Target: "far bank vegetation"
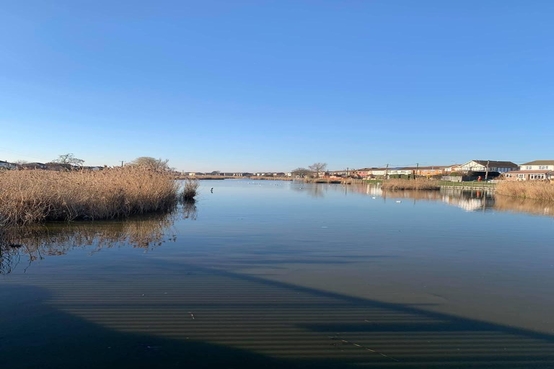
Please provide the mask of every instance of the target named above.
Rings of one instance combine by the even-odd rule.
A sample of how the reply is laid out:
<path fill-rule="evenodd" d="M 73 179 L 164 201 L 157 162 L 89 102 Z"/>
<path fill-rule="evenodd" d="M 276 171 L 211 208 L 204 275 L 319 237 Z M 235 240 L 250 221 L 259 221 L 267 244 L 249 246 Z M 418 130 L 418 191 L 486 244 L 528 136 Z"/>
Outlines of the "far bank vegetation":
<path fill-rule="evenodd" d="M 554 182 L 546 181 L 501 181 L 496 185 L 495 194 L 498 195 L 515 197 L 520 198 L 538 200 L 543 201 L 554 202 Z"/>
<path fill-rule="evenodd" d="M 125 218 L 135 215 L 168 212 L 174 210 L 181 199 L 193 200 L 196 194 L 197 184 L 194 193 L 183 194 L 170 171 L 160 167 L 154 167 L 133 163 L 125 166 L 96 171 L 84 170 L 60 171 L 34 170 L 13 170 L 0 172 L 0 225 L 30 224 L 51 221 L 93 220 Z M 195 187 L 190 183 L 189 188 Z"/>

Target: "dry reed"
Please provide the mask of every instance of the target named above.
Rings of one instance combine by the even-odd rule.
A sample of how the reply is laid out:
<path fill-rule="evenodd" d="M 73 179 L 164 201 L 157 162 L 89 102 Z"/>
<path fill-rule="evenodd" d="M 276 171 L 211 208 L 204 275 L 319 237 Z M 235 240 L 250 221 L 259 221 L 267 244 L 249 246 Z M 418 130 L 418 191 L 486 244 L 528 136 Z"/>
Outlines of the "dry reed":
<path fill-rule="evenodd" d="M 440 190 L 440 184 L 436 181 L 424 179 L 406 180 L 408 179 L 389 179 L 382 182 L 381 187 L 384 190 L 392 191 L 413 190 Z"/>
<path fill-rule="evenodd" d="M 186 202 L 191 202 L 195 201 L 195 198 L 198 192 L 199 184 L 198 180 L 189 178 L 184 179 L 183 200 Z"/>
<path fill-rule="evenodd" d="M 554 202 L 554 183 L 547 181 L 503 181 L 496 184 L 495 194 L 498 195 L 515 197 L 550 202 Z"/>
<path fill-rule="evenodd" d="M 91 220 L 123 218 L 133 215 L 169 211 L 175 208 L 178 200 L 178 185 L 168 173 L 154 171 L 139 167 L 131 166 L 97 171 L 82 171 L 60 172 L 39 170 L 17 171 L 5 171 L 0 173 L 0 224 L 6 225 L 17 224 L 28 224 L 49 221 L 66 221 L 86 219 Z"/>

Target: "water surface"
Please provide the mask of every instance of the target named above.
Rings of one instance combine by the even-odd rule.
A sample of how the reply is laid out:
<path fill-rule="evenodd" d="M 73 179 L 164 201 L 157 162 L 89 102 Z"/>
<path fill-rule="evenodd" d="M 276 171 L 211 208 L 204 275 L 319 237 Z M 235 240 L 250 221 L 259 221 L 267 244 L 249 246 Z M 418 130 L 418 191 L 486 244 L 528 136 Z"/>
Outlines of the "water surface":
<path fill-rule="evenodd" d="M 497 198 L 488 193 L 450 191 L 385 193 L 374 187 L 267 181 L 227 180 L 202 182 L 199 201 L 184 212 L 120 222 L 59 224 L 11 233 L 3 248 L 0 282 L 0 355 L 9 368 L 46 367 L 260 367 L 390 367 L 554 367 L 554 253 L 552 245 L 554 218 L 548 205 Z"/>

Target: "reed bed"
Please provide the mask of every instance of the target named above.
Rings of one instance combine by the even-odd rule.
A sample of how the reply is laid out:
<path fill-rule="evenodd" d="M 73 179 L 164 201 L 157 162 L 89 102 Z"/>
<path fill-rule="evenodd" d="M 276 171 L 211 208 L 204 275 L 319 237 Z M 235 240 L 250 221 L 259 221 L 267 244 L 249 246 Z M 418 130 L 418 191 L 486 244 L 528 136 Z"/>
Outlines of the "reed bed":
<path fill-rule="evenodd" d="M 194 202 L 196 196 L 198 192 L 199 184 L 198 180 L 189 178 L 185 178 L 184 181 L 182 197 L 185 202 Z"/>
<path fill-rule="evenodd" d="M 17 171 L 5 171 L 0 173 L 0 224 L 5 225 L 38 223 L 48 221 L 92 220 L 124 218 L 134 215 L 156 212 L 166 212 L 175 208 L 178 201 L 179 186 L 168 173 L 149 170 L 138 165 L 97 171 L 80 171 L 60 172 L 39 170 Z"/>
<path fill-rule="evenodd" d="M 427 191 L 432 190 L 440 190 L 440 184 L 436 181 L 424 179 L 417 179 L 413 180 L 403 179 L 389 179 L 382 182 L 381 187 L 384 190 L 392 191 L 415 190 L 423 190 Z"/>
<path fill-rule="evenodd" d="M 503 181 L 496 184 L 495 194 L 498 195 L 515 197 L 519 198 L 530 199 L 547 202 L 554 202 L 554 182 L 544 181 Z"/>

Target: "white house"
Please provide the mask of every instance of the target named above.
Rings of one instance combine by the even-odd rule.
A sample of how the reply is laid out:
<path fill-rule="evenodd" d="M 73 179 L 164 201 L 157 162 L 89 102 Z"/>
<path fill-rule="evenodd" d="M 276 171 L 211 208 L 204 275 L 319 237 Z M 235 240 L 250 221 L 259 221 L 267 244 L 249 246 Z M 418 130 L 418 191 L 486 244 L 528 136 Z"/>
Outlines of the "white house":
<path fill-rule="evenodd" d="M 537 160 L 522 164 L 521 165 L 519 169 L 522 170 L 547 170 L 554 171 L 554 160 Z"/>
<path fill-rule="evenodd" d="M 371 177 L 383 177 L 386 175 L 387 171 L 387 169 L 385 168 L 368 168 L 367 171 L 368 176 Z"/>
<path fill-rule="evenodd" d="M 554 179 L 554 160 L 536 160 L 531 162 L 525 163 L 520 166 L 520 170 L 514 171 L 509 172 L 504 175 L 507 180 L 549 180 Z"/>
<path fill-rule="evenodd" d="M 17 166 L 14 164 L 4 161 L 0 161 L 0 169 L 15 169 Z"/>
<path fill-rule="evenodd" d="M 409 176 L 413 175 L 413 171 L 412 169 L 400 168 L 391 168 L 393 169 L 389 169 L 387 175 L 390 176 L 396 175 L 401 176 Z"/>
<path fill-rule="evenodd" d="M 513 162 L 507 161 L 481 160 L 472 160 L 461 166 L 462 171 L 467 172 L 490 172 L 505 173 L 510 171 L 514 171 L 519 169 L 518 165 Z"/>

